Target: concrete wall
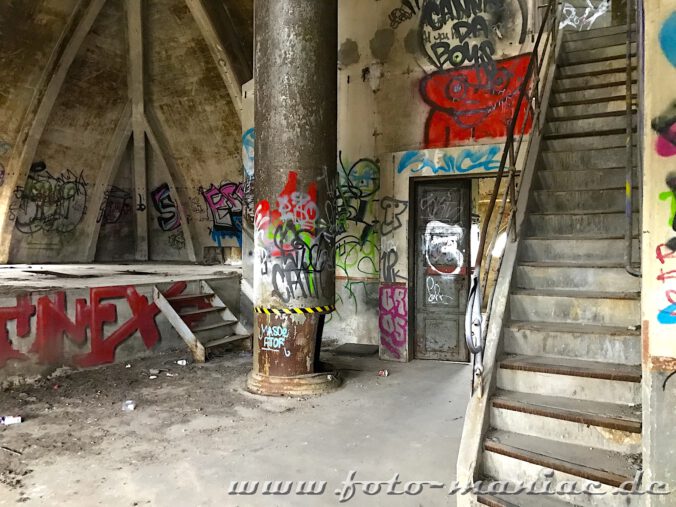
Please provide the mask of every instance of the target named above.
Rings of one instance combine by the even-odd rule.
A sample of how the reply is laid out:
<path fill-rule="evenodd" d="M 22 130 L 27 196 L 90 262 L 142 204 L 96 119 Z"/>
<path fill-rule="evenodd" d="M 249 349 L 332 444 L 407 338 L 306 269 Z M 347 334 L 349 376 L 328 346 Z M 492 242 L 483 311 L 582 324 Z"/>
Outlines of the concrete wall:
<path fill-rule="evenodd" d="M 669 482 L 673 491 L 676 484 L 676 431 L 673 424 L 676 388 L 676 172 L 673 162 L 676 158 L 676 90 L 664 83 L 673 83 L 676 78 L 676 0 L 657 0 L 645 3 L 645 22 L 643 119 L 644 141 L 643 162 L 642 293 L 644 454 L 644 467 L 651 476 L 647 479 Z M 670 501 L 665 497 L 652 497 L 652 505 L 668 505 Z"/>

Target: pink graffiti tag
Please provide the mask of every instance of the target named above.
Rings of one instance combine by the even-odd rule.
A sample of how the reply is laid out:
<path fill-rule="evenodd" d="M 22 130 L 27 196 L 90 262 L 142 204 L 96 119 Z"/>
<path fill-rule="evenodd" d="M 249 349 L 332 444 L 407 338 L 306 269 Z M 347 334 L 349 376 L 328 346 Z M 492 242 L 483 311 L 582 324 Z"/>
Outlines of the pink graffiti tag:
<path fill-rule="evenodd" d="M 379 290 L 379 300 L 380 304 L 379 323 L 381 345 L 395 358 L 400 359 L 405 352 L 408 338 L 408 333 L 407 329 L 408 325 L 408 288 L 404 285 L 392 285 L 382 285 Z"/>

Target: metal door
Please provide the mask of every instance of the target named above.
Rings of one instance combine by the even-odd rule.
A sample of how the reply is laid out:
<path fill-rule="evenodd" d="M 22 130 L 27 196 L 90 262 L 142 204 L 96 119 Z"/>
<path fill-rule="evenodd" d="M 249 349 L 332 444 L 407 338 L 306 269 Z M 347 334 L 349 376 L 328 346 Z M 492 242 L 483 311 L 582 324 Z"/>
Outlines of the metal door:
<path fill-rule="evenodd" d="M 471 210 L 470 206 L 471 184 L 469 180 L 446 181 L 419 183 L 415 186 L 415 214 L 413 222 L 414 234 L 411 257 L 415 266 L 413 316 L 415 331 L 415 357 L 421 359 L 436 359 L 466 362 L 470 360 L 464 337 L 464 316 L 468 298 L 469 279 Z"/>

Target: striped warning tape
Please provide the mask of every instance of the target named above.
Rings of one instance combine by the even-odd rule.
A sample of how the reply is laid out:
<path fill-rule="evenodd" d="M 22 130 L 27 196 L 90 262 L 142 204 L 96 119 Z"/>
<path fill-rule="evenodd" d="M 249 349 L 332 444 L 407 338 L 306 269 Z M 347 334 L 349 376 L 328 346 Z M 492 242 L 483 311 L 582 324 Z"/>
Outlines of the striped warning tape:
<path fill-rule="evenodd" d="M 277 315 L 310 314 L 322 314 L 334 312 L 336 308 L 335 305 L 328 305 L 326 306 L 322 306 L 298 308 L 287 308 L 279 309 L 273 308 L 255 307 L 254 309 L 257 314 Z"/>

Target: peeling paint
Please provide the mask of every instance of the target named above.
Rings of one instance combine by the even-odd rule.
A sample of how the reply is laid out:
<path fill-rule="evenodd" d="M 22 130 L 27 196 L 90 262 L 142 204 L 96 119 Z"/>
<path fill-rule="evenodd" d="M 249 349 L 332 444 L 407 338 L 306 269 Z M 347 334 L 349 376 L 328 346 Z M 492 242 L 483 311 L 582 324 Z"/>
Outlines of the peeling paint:
<path fill-rule="evenodd" d="M 357 63 L 360 61 L 361 56 L 359 52 L 359 48 L 357 42 L 349 38 L 341 44 L 338 54 L 339 67 L 345 68 Z"/>

